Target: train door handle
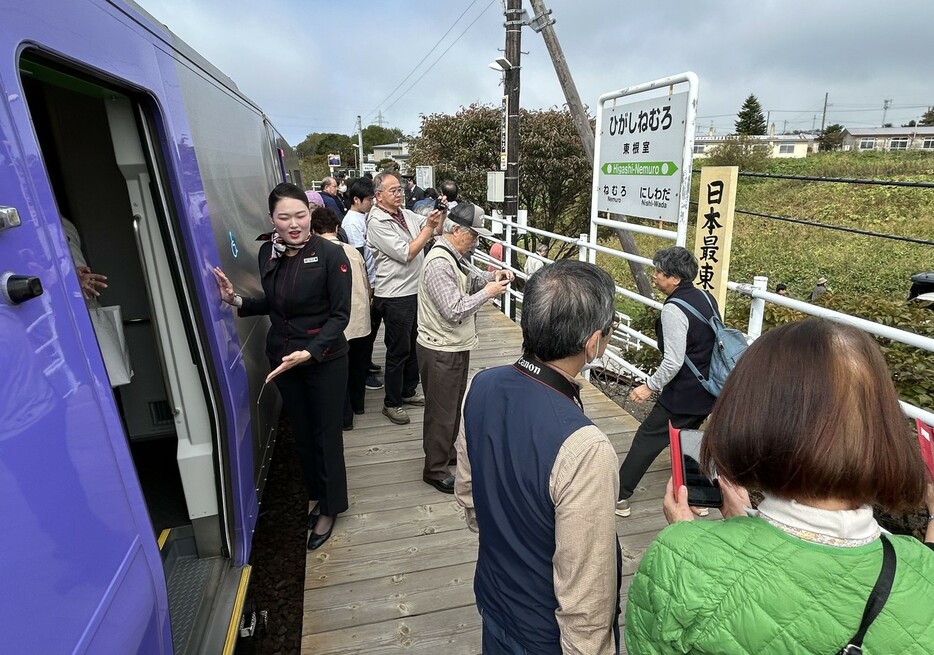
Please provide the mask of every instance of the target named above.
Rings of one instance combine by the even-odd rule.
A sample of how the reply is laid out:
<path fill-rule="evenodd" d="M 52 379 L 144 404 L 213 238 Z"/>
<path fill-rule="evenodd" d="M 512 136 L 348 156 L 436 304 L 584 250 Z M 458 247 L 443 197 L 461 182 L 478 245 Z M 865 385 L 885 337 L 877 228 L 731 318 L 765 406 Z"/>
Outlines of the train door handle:
<path fill-rule="evenodd" d="M 17 275 L 9 271 L 0 275 L 0 297 L 8 304 L 13 305 L 17 305 L 42 295 L 43 289 L 40 278 L 35 276 Z"/>

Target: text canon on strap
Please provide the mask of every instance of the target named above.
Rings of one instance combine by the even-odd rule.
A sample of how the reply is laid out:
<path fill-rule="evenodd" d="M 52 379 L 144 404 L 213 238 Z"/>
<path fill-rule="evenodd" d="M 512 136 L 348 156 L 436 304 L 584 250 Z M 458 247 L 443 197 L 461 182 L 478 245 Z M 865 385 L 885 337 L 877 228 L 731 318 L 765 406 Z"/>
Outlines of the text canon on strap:
<path fill-rule="evenodd" d="M 522 373 L 552 388 L 575 402 L 583 412 L 583 404 L 580 397 L 579 387 L 568 380 L 565 376 L 533 357 L 521 356 L 512 366 Z"/>

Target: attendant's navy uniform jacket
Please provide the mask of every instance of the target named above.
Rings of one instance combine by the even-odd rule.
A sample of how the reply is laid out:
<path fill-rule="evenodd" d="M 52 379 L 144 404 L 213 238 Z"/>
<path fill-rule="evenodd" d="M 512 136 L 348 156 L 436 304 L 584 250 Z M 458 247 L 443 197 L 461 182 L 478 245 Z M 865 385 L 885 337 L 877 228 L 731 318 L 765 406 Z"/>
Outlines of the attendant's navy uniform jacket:
<path fill-rule="evenodd" d="M 330 360 L 345 354 L 349 348 L 343 333 L 349 321 L 351 297 L 351 274 L 349 262 L 341 246 L 313 234 L 297 255 L 272 258 L 273 245 L 268 241 L 261 246 L 258 259 L 264 296 L 259 298 L 243 297 L 243 303 L 238 312 L 239 316 L 269 315 L 271 324 L 266 341 L 266 354 L 273 366 L 277 366 L 285 355 L 305 349 L 312 355 L 306 365 Z"/>

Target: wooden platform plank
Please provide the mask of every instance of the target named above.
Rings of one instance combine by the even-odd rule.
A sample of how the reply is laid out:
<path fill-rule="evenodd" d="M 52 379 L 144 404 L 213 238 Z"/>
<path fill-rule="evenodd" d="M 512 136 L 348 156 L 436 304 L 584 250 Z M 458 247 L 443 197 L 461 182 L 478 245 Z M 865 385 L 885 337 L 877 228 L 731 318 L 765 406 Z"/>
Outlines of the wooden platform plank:
<path fill-rule="evenodd" d="M 306 590 L 324 588 L 388 575 L 410 573 L 427 568 L 448 566 L 477 561 L 477 540 L 465 538 L 465 532 L 450 531 L 414 537 L 336 548 L 309 553 L 306 559 Z"/>
<path fill-rule="evenodd" d="M 304 623 L 315 632 L 322 632 L 374 623 L 461 607 L 474 607 L 473 580 L 476 563 L 468 562 L 456 565 L 405 573 L 396 573 L 360 583 L 350 583 L 322 589 L 306 591 L 304 603 Z"/>

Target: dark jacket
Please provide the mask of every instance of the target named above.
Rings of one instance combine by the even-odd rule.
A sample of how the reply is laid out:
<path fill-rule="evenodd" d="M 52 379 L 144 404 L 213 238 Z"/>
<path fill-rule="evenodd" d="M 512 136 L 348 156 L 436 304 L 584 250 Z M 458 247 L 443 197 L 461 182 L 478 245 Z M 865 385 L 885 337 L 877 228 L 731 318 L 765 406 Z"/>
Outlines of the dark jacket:
<path fill-rule="evenodd" d="M 346 213 L 343 203 L 340 199 L 322 191 L 320 194 L 324 203 L 326 208 L 332 209 L 336 213 L 339 218 L 343 218 Z"/>
<path fill-rule="evenodd" d="M 683 365 L 677 374 L 663 389 L 657 402 L 672 414 L 701 416 L 709 414 L 715 401 L 714 397 L 703 388 L 687 366 Z M 685 314 L 688 320 L 688 328 L 685 353 L 704 376 L 709 372 L 714 339 L 712 330 L 709 325 L 701 321 L 691 313 L 679 307 Z M 712 316 L 711 308 L 705 298 L 706 293 L 696 288 L 690 281 L 683 281 L 669 296 L 665 304 L 676 298 L 685 301 L 707 318 Z M 656 331 L 659 350 L 664 354 L 664 337 L 660 318 L 656 321 Z M 710 299 L 716 309 L 716 299 Z"/>
<path fill-rule="evenodd" d="M 258 259 L 264 296 L 255 298 L 243 297 L 243 304 L 237 313 L 241 316 L 269 315 L 271 324 L 266 341 L 266 355 L 274 365 L 278 365 L 286 354 L 306 349 L 313 357 L 308 363 L 328 361 L 346 353 L 348 345 L 343 333 L 349 321 L 351 294 L 351 274 L 349 262 L 341 247 L 314 234 L 299 253 L 291 257 L 271 258 L 272 243 L 268 242 L 261 246 Z"/>

